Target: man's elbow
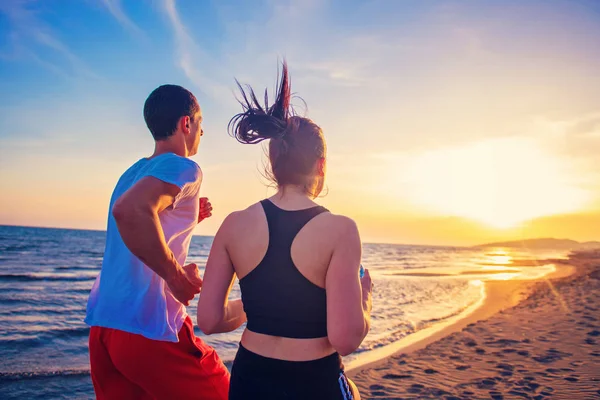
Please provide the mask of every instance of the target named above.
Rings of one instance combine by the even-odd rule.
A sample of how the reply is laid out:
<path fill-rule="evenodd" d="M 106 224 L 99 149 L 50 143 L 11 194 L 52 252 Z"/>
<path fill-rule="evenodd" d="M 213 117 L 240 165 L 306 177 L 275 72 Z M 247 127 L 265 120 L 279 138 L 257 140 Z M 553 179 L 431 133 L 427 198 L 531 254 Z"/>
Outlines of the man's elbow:
<path fill-rule="evenodd" d="M 115 203 L 112 208 L 111 213 L 116 222 L 124 222 L 127 218 L 127 217 L 130 213 L 129 207 L 128 206 L 126 202 L 121 199 L 118 199 Z"/>
<path fill-rule="evenodd" d="M 148 207 L 138 204 L 132 204 L 132 202 L 127 199 L 119 198 L 115 203 L 112 208 L 111 213 L 117 224 L 118 225 L 122 225 L 127 224 L 131 221 L 134 221 L 146 216 L 150 216 L 152 214 L 152 210 Z"/>

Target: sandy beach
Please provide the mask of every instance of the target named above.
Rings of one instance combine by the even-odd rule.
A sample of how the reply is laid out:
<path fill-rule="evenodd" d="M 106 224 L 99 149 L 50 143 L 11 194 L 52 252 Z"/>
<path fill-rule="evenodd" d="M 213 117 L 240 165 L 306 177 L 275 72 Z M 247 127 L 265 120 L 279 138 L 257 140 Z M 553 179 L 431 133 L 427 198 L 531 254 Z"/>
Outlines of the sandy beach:
<path fill-rule="evenodd" d="M 360 389 L 362 397 L 368 399 L 438 398 L 447 399 L 505 399 L 524 398 L 591 399 L 600 397 L 600 252 L 580 252 L 572 255 L 568 261 L 557 261 L 555 273 L 536 281 L 486 281 L 486 297 L 482 306 L 466 317 L 436 333 L 409 345 L 389 357 L 350 369 L 349 374 Z"/>

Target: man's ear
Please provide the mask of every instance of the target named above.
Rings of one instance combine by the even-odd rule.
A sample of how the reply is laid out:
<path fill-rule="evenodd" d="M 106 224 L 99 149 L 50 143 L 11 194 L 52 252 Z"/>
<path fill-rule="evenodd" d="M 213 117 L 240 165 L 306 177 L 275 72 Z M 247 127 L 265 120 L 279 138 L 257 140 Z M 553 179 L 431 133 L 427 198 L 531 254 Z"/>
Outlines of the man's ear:
<path fill-rule="evenodd" d="M 188 135 L 190 132 L 190 117 L 188 116 L 184 116 L 180 118 L 179 123 L 179 127 L 185 135 Z"/>

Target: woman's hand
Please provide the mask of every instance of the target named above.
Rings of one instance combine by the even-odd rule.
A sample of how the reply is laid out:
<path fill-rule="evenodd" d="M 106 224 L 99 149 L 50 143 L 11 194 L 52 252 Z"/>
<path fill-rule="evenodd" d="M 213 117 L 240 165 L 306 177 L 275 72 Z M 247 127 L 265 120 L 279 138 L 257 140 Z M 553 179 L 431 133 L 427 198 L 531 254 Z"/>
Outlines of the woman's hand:
<path fill-rule="evenodd" d="M 361 279 L 362 293 L 362 302 L 364 311 L 370 314 L 372 309 L 372 294 L 373 284 L 370 275 L 369 270 L 365 269 L 364 275 Z"/>

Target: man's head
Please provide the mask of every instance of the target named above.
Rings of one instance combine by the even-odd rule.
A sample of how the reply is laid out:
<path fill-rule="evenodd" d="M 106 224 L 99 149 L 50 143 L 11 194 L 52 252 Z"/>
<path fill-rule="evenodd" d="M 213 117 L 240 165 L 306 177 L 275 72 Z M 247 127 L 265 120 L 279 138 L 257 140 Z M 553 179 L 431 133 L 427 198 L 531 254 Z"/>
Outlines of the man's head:
<path fill-rule="evenodd" d="M 183 140 L 189 157 L 196 154 L 203 131 L 201 126 L 202 120 L 202 114 L 198 103 L 194 95 L 189 91 L 181 86 L 173 85 L 162 85 L 153 91 L 146 100 L 144 107 L 144 119 L 156 142 L 175 139 L 175 140 Z"/>

